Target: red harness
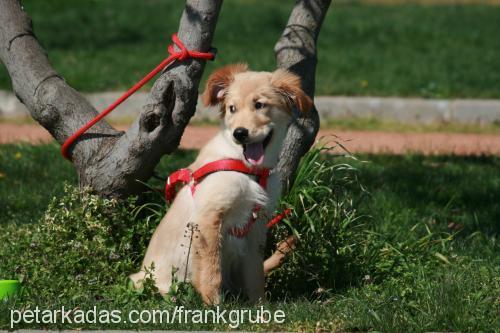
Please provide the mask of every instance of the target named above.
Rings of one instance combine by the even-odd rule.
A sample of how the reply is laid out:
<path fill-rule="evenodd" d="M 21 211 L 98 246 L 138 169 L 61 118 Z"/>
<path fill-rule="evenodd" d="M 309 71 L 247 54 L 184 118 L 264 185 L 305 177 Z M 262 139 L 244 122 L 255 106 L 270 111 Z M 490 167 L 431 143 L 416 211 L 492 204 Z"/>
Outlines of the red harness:
<path fill-rule="evenodd" d="M 224 159 L 205 164 L 194 172 L 186 168 L 178 170 L 173 173 L 168 177 L 165 188 L 165 197 L 168 202 L 172 202 L 177 192 L 177 185 L 181 184 L 190 186 L 191 192 L 194 195 L 196 187 L 203 178 L 212 173 L 223 171 L 234 171 L 250 175 L 256 176 L 259 184 L 263 189 L 266 189 L 270 170 L 266 168 L 248 168 L 241 160 L 229 159 Z M 234 227 L 229 230 L 230 234 L 236 237 L 241 238 L 245 237 L 250 231 L 252 225 L 256 222 L 257 214 L 261 207 L 256 205 L 247 223 L 243 226 L 238 228 Z M 268 223 L 266 227 L 270 227 L 278 222 L 291 212 L 288 208 L 284 213 L 277 216 Z"/>

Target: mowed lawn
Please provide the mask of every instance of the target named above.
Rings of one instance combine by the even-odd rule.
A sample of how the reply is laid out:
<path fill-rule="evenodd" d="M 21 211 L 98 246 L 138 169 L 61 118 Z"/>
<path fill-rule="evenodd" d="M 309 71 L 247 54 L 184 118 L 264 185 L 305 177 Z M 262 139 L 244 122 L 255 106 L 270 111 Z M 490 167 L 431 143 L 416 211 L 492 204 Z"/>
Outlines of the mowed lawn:
<path fill-rule="evenodd" d="M 415 4 L 371 5 L 356 3 L 338 3 L 334 1 L 326 18 L 319 40 L 319 57 L 317 83 L 317 95 L 344 95 L 415 96 L 441 98 L 500 98 L 500 6 L 476 5 L 419 5 Z M 176 32 L 184 1 L 132 0 L 71 0 L 23 0 L 24 6 L 33 19 L 36 33 L 48 53 L 55 68 L 76 88 L 85 91 L 100 91 L 121 90 L 132 85 L 167 55 L 166 48 L 172 32 Z M 289 1 L 237 0 L 224 2 L 213 43 L 219 50 L 216 62 L 208 64 L 205 76 L 215 68 L 232 62 L 247 62 L 255 70 L 272 70 L 275 66 L 273 48 L 285 25 L 293 3 Z M 0 68 L 0 87 L 7 90 L 10 85 L 6 70 Z"/>
<path fill-rule="evenodd" d="M 314 196 L 318 206 L 331 211 L 318 213 L 315 217 L 341 215 L 342 211 L 355 212 L 356 218 L 335 229 L 336 254 L 325 252 L 319 258 L 326 261 L 323 267 L 317 262 L 311 263 L 316 269 L 308 274 L 328 277 L 330 286 L 328 290 L 317 289 L 321 284 L 313 278 L 288 285 L 310 268 L 287 273 L 288 281 L 271 278 L 270 287 L 276 294 L 289 292 L 293 295 L 285 298 L 271 295 L 270 308 L 285 310 L 286 324 L 265 326 L 243 325 L 239 329 L 313 330 L 318 327 L 330 330 L 415 332 L 426 331 L 493 331 L 500 327 L 497 316 L 500 287 L 500 267 L 498 241 L 500 214 L 500 159 L 496 157 L 469 158 L 448 156 L 436 157 L 409 156 L 358 156 L 358 160 L 344 157 L 320 157 L 324 166 L 312 172 L 324 172 L 325 166 L 337 165 L 331 187 L 338 187 L 340 178 L 349 177 L 355 181 L 345 182 L 345 189 L 336 189 L 333 193 L 341 196 L 340 205 L 320 205 L 330 198 L 318 197 L 318 188 L 331 186 L 303 170 L 302 179 L 313 178 L 313 187 L 302 189 L 299 195 L 305 201 Z M 35 241 L 26 241 L 32 251 L 46 251 L 38 248 L 46 236 L 59 240 L 57 233 L 37 237 L 39 221 L 52 197 L 63 198 L 63 183 L 77 184 L 71 164 L 60 157 L 57 145 L 0 145 L 0 224 L 4 230 L 3 239 L 12 242 L 12 249 L 18 249 L 23 237 L 33 234 Z M 37 297 L 21 303 L 56 308 L 65 305 L 91 309 L 95 305 L 101 308 L 138 309 L 163 308 L 172 304 L 151 295 L 129 295 L 119 289 L 126 276 L 111 275 L 113 297 L 85 298 L 85 289 L 91 295 L 96 286 L 86 284 L 81 287 L 84 295 L 48 295 L 49 290 L 35 290 Z M 157 170 L 162 175 L 185 165 L 194 158 L 195 152 L 182 151 L 163 159 Z M 195 329 L 228 329 L 227 325 L 198 325 L 178 326 L 141 325 L 142 329 L 174 328 Z M 43 271 L 35 278 L 55 286 L 59 279 L 69 278 L 56 271 Z M 0 306 L 0 328 L 8 328 L 7 308 L 20 307 L 20 303 L 8 303 Z M 327 241 L 320 230 L 301 251 L 323 249 L 322 245 L 313 243 Z M 133 325 L 87 325 L 82 328 L 139 328 Z M 319 223 L 301 215 L 290 222 L 297 224 Z M 311 284 L 319 283 L 312 293 L 293 294 Z M 0 263 L 0 277 L 16 270 Z M 138 220 L 139 227 L 154 228 L 150 220 Z M 63 244 L 50 244 L 46 250 L 49 255 Z M 229 302 L 225 308 L 246 307 L 240 302 Z M 27 253 L 2 253 L 2 255 L 26 257 Z M 55 230 L 65 233 L 74 226 L 69 225 Z M 15 230 L 24 226 L 28 232 L 17 235 Z M 285 269 L 296 269 L 294 258 Z M 76 256 L 74 260 L 86 262 L 86 256 Z M 150 181 L 152 187 L 161 186 L 161 181 Z M 73 199 L 63 199 L 54 209 Z M 97 251 L 94 264 L 101 264 Z M 67 255 L 71 258 L 77 250 L 71 249 Z M 315 253 L 297 253 L 317 258 Z M 88 239 L 86 245 L 101 241 Z M 83 280 L 95 281 L 92 275 Z M 76 220 L 74 228 L 81 228 Z M 346 170 L 353 172 L 347 177 Z M 334 261 L 326 260 L 333 255 Z"/>

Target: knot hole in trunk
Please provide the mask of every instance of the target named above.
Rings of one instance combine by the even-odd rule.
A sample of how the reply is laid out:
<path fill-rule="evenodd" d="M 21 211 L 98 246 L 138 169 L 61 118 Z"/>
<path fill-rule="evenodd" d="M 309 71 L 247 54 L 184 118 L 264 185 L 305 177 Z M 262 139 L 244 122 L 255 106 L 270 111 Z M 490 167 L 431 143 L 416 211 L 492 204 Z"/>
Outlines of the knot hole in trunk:
<path fill-rule="evenodd" d="M 162 95 L 162 99 L 160 103 L 154 106 L 153 109 L 143 115 L 141 122 L 141 126 L 149 133 L 153 132 L 156 129 L 160 126 L 167 126 L 171 121 L 171 115 L 175 106 L 175 97 L 174 86 L 173 82 L 169 82 L 169 83 Z"/>

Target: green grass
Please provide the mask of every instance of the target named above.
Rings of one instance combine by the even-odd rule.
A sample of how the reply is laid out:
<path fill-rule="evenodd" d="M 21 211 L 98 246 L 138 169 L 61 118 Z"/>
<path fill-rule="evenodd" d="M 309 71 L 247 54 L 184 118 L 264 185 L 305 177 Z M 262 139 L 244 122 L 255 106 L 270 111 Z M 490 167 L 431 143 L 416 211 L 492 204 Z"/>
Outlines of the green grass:
<path fill-rule="evenodd" d="M 476 5 L 441 5 L 429 6 L 410 4 L 390 5 L 338 4 L 334 2 L 326 18 L 319 40 L 319 58 L 317 82 L 317 95 L 339 94 L 358 95 L 491 98 L 500 98 L 500 20 L 500 6 Z M 36 32 L 56 69 L 76 88 L 85 91 L 117 90 L 129 87 L 166 56 L 166 46 L 169 42 L 169 35 L 176 30 L 182 9 L 182 1 L 144 1 L 122 0 L 118 7 L 115 1 L 77 0 L 70 1 L 58 0 L 23 0 L 24 6 L 33 18 Z M 286 23 L 292 4 L 282 1 L 238 0 L 224 3 L 214 41 L 219 51 L 217 60 L 208 66 L 205 76 L 215 68 L 225 64 L 244 61 L 257 70 L 270 70 L 275 67 L 273 47 Z M 0 72 L 0 87 L 9 88 L 9 79 L 3 68 Z"/>
<path fill-rule="evenodd" d="M 309 155 L 302 165 L 294 188 L 283 203 L 295 207 L 295 213 L 289 221 L 273 230 L 272 239 L 279 239 L 292 229 L 299 233 L 302 239 L 293 255 L 282 268 L 268 278 L 269 303 L 266 308 L 285 310 L 287 320 L 284 324 L 263 326 L 245 324 L 239 329 L 305 330 L 310 331 L 318 327 L 330 330 L 415 332 L 426 331 L 494 331 L 500 327 L 497 317 L 500 288 L 500 261 L 498 243 L 500 212 L 500 157 L 465 158 L 461 157 L 385 156 L 361 156 L 359 160 L 343 157 L 321 156 L 316 153 Z M 157 297 L 150 287 L 138 293 L 127 288 L 126 275 L 138 267 L 151 233 L 165 209 L 159 196 L 152 194 L 148 205 L 132 202 L 123 204 L 86 195 L 70 187 L 65 190 L 62 183 L 76 184 L 71 165 L 58 156 L 57 145 L 1 145 L 0 150 L 0 223 L 2 230 L 0 237 L 0 278 L 21 278 L 26 288 L 24 294 L 7 302 L 0 302 L 0 328 L 8 328 L 8 309 L 26 307 L 91 309 L 95 305 L 100 309 L 169 309 L 176 304 L 196 309 L 202 306 L 190 287 L 180 284 L 173 294 L 177 299 Z M 228 329 L 228 325 L 134 325 L 121 323 L 106 325 L 70 325 L 74 328 L 193 329 Z M 194 159 L 195 152 L 182 152 L 165 157 L 157 168 L 162 176 Z M 224 304 L 225 309 L 248 308 L 241 300 L 229 298 Z M 18 327 L 70 327 L 66 325 L 25 325 Z M 153 180 L 151 186 L 160 187 L 161 181 Z"/>
<path fill-rule="evenodd" d="M 37 222 L 45 210 L 51 198 L 60 195 L 63 189 L 63 180 L 75 184 L 77 180 L 75 172 L 70 163 L 61 160 L 59 151 L 54 144 L 43 148 L 37 146 L 23 145 L 0 145 L 0 223 L 24 224 Z"/>

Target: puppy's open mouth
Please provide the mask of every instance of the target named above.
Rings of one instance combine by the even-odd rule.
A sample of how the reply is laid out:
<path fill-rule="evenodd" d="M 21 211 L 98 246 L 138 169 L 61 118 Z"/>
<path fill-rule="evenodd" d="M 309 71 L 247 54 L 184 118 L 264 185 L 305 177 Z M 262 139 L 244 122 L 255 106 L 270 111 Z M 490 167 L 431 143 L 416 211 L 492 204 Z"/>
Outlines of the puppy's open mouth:
<path fill-rule="evenodd" d="M 243 151 L 245 159 L 251 164 L 257 166 L 262 164 L 264 160 L 265 149 L 271 140 L 273 134 L 273 130 L 271 130 L 264 140 L 260 142 L 248 143 L 243 145 Z"/>

